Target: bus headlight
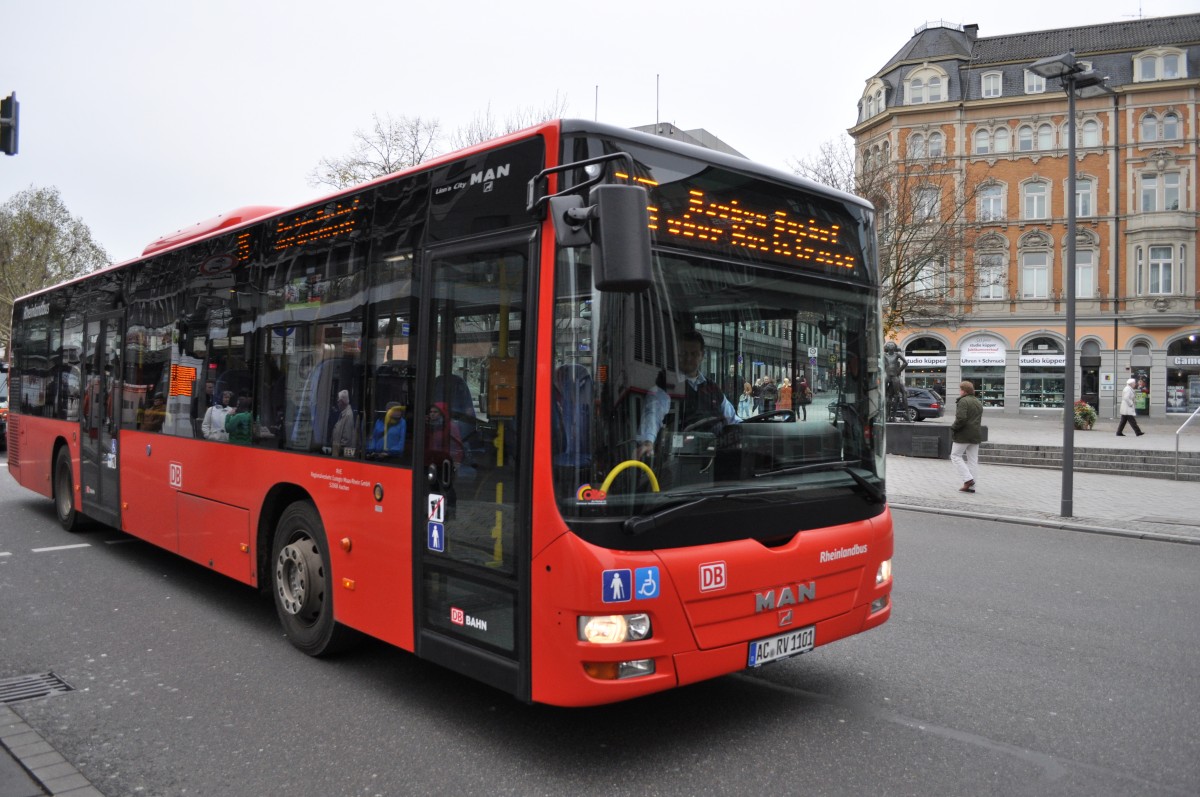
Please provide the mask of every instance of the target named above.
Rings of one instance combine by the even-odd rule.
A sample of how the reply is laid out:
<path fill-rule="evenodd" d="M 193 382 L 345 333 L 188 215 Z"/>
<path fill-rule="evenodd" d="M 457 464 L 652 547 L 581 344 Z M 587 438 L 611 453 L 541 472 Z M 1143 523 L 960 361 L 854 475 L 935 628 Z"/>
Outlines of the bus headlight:
<path fill-rule="evenodd" d="M 645 639 L 649 637 L 651 632 L 650 615 L 643 613 L 625 615 L 580 616 L 578 620 L 578 636 L 580 640 L 595 644 L 614 644 Z"/>
<path fill-rule="evenodd" d="M 892 577 L 892 563 L 890 559 L 881 562 L 878 568 L 875 581 L 876 585 L 880 585 L 889 581 Z"/>

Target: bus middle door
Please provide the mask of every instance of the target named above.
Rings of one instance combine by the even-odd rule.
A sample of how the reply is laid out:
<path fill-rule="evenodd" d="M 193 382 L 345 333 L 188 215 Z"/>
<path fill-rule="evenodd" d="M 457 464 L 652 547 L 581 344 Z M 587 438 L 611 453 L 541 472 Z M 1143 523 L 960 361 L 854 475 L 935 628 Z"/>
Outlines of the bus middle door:
<path fill-rule="evenodd" d="M 529 264 L 533 251 L 530 233 L 505 235 L 469 245 L 448 246 L 429 252 L 430 296 L 425 299 L 423 318 L 428 320 L 422 338 L 422 371 L 417 444 L 423 447 L 414 464 L 414 563 L 416 644 L 417 654 L 528 700 L 529 691 L 528 564 L 529 538 L 528 502 L 521 499 L 530 484 L 519 463 L 530 459 L 518 450 L 529 448 L 517 431 L 527 428 L 520 414 L 533 403 L 520 400 L 529 360 L 524 334 L 531 324 L 527 313 Z"/>
<path fill-rule="evenodd" d="M 82 511 L 88 516 L 110 525 L 119 526 L 119 443 L 117 431 L 119 427 L 121 362 L 121 313 L 114 313 L 88 319 L 85 326 L 86 357 L 83 376 L 84 391 L 81 415 L 81 457 L 80 476 Z"/>

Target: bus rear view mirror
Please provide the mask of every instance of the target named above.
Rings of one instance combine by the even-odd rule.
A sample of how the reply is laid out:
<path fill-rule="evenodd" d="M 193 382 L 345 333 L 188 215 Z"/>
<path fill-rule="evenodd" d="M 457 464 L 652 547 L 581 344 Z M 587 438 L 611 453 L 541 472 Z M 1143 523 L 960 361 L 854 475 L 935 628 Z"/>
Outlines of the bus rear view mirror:
<path fill-rule="evenodd" d="M 558 246 L 570 247 L 591 244 L 594 282 L 597 290 L 617 292 L 639 292 L 651 285 L 651 263 L 647 193 L 640 187 L 623 185 L 598 185 L 589 194 L 590 206 L 580 195 L 566 195 L 548 198 Z"/>
<path fill-rule="evenodd" d="M 591 188 L 590 199 L 595 217 L 593 222 L 592 245 L 593 278 L 596 289 L 602 291 L 635 293 L 649 288 L 652 281 L 650 236 L 647 192 L 639 186 L 605 184 Z"/>

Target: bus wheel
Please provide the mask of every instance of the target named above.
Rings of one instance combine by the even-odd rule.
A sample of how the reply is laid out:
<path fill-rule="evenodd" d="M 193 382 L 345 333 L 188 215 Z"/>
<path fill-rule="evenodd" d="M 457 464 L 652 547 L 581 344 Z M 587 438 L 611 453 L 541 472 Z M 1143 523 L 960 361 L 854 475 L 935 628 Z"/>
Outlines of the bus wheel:
<path fill-rule="evenodd" d="M 291 504 L 283 513 L 275 530 L 272 549 L 274 602 L 282 625 L 291 644 L 308 655 L 319 656 L 332 653 L 344 645 L 347 630 L 334 621 L 332 585 L 329 555 L 326 538 L 320 518 L 314 506 L 309 501 Z"/>
<path fill-rule="evenodd" d="M 81 523 L 74 506 L 74 491 L 72 467 L 68 448 L 64 445 L 58 452 L 55 463 L 53 486 L 53 498 L 59 522 L 66 531 L 73 532 L 79 530 Z"/>

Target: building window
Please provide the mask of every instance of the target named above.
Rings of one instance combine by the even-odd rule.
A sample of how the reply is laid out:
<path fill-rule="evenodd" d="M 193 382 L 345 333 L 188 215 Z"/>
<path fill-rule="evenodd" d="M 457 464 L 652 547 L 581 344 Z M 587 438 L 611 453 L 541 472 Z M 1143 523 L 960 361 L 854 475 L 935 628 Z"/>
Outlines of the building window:
<path fill-rule="evenodd" d="M 982 75 L 981 80 L 981 93 L 984 98 L 989 98 L 1000 97 L 1002 93 L 1002 74 L 999 72 L 989 72 Z"/>
<path fill-rule="evenodd" d="M 1076 298 L 1091 298 L 1095 295 L 1094 276 L 1094 250 L 1076 250 Z"/>
<path fill-rule="evenodd" d="M 1095 209 L 1095 181 L 1090 179 L 1078 179 L 1076 182 L 1075 194 L 1076 204 L 1076 213 L 1077 217 L 1090 217 L 1094 215 Z"/>
<path fill-rule="evenodd" d="M 1140 178 L 1141 185 L 1140 196 L 1140 210 L 1143 212 L 1153 212 L 1157 210 L 1157 201 L 1158 175 L 1154 174 L 1143 174 Z"/>
<path fill-rule="evenodd" d="M 1162 175 L 1163 179 L 1163 208 L 1167 211 L 1176 211 L 1180 209 L 1180 175 L 1177 173 L 1166 173 Z"/>
<path fill-rule="evenodd" d="M 1186 77 L 1186 62 L 1180 50 L 1169 50 L 1164 48 L 1145 52 L 1134 59 L 1135 71 L 1134 82 L 1144 82 L 1160 80 L 1171 80 Z"/>
<path fill-rule="evenodd" d="M 1152 295 L 1172 294 L 1172 280 L 1173 270 L 1172 247 L 1168 246 L 1150 246 L 1149 251 L 1148 276 L 1147 292 Z"/>
<path fill-rule="evenodd" d="M 1026 220 L 1041 220 L 1048 218 L 1048 192 L 1046 182 L 1029 182 L 1023 188 L 1023 211 L 1022 218 Z"/>
<path fill-rule="evenodd" d="M 1144 174 L 1140 176 L 1140 211 L 1145 212 L 1155 212 L 1159 210 L 1170 211 L 1178 211 L 1180 207 L 1180 175 L 1176 172 L 1157 174 Z"/>
<path fill-rule="evenodd" d="M 925 136 L 919 132 L 911 136 L 909 146 L 909 158 L 913 159 L 926 158 L 926 149 Z"/>
<path fill-rule="evenodd" d="M 1023 152 L 1033 151 L 1034 147 L 1034 138 L 1033 127 L 1026 125 L 1019 127 L 1017 133 L 1018 151 Z"/>
<path fill-rule="evenodd" d="M 1021 256 L 1021 298 L 1026 299 L 1044 299 L 1049 297 L 1049 269 L 1047 252 L 1023 252 Z"/>
<path fill-rule="evenodd" d="M 985 129 L 977 129 L 974 135 L 974 154 L 988 154 L 990 151 L 991 137 L 989 131 Z"/>
<path fill-rule="evenodd" d="M 928 156 L 932 158 L 939 158 L 944 156 L 944 135 L 939 132 L 932 132 L 928 138 Z"/>
<path fill-rule="evenodd" d="M 1168 113 L 1163 116 L 1162 125 L 1162 140 L 1173 140 L 1181 137 L 1181 129 L 1179 117 L 1173 113 Z"/>
<path fill-rule="evenodd" d="M 944 294 L 946 282 L 945 269 L 940 260 L 935 257 L 925 261 L 916 269 L 912 286 L 914 295 L 930 298 L 937 298 Z"/>
<path fill-rule="evenodd" d="M 1054 134 L 1053 127 L 1049 124 L 1043 124 L 1038 127 L 1037 134 L 1037 149 L 1042 150 L 1050 150 L 1054 148 Z"/>
<path fill-rule="evenodd" d="M 1096 147 L 1100 145 L 1100 124 L 1095 120 L 1087 120 L 1080 126 L 1079 145 L 1086 147 Z"/>
<path fill-rule="evenodd" d="M 1010 135 L 1007 128 L 1000 128 L 994 131 L 994 151 L 997 153 L 1005 153 L 1009 152 Z"/>
<path fill-rule="evenodd" d="M 1157 117 L 1153 114 L 1147 114 L 1142 118 L 1141 125 L 1141 140 L 1144 142 L 1152 142 L 1157 140 L 1158 122 Z"/>
<path fill-rule="evenodd" d="M 994 184 L 982 187 L 979 192 L 979 221 L 986 222 L 1002 221 L 1006 218 L 1005 207 L 1005 192 L 1003 186 Z"/>
<path fill-rule="evenodd" d="M 1026 69 L 1024 73 L 1025 79 L 1025 94 L 1037 94 L 1044 93 L 1046 84 L 1044 78 L 1033 73 Z"/>
<path fill-rule="evenodd" d="M 933 187 L 923 187 L 916 190 L 914 206 L 914 216 L 917 221 L 928 221 L 938 219 L 940 212 L 940 193 L 938 189 Z"/>
<path fill-rule="evenodd" d="M 930 77 L 926 85 L 927 97 L 927 101 L 931 103 L 939 102 L 943 99 L 941 90 L 942 86 L 942 80 L 938 77 Z"/>
<path fill-rule="evenodd" d="M 979 300 L 1003 300 L 1005 296 L 1005 287 L 1006 279 L 1004 255 L 996 253 L 990 253 L 979 256 L 977 269 L 978 295 Z"/>
<path fill-rule="evenodd" d="M 910 104 L 922 104 L 926 102 L 925 98 L 924 81 L 920 78 L 914 78 L 909 85 L 909 100 Z"/>

